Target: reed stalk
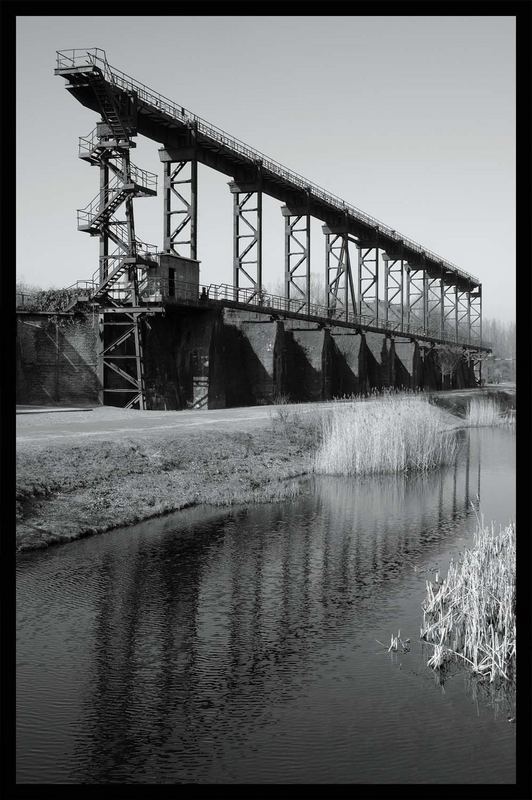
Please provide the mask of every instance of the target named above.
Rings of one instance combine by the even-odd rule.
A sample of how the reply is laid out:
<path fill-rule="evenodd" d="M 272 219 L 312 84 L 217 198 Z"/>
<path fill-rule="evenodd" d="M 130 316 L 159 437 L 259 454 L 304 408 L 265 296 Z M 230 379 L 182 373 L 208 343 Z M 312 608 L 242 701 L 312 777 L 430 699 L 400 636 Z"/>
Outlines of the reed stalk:
<path fill-rule="evenodd" d="M 427 595 L 423 603 L 423 623 L 420 633 L 422 639 L 435 647 L 427 666 L 440 670 L 448 660 L 461 660 L 476 674 L 492 682 L 499 679 L 513 682 L 515 675 L 516 646 L 515 593 L 515 524 L 511 523 L 495 532 L 493 522 L 489 528 L 478 518 L 473 547 L 464 551 L 458 562 L 451 562 L 446 579 L 437 583 L 426 582 Z"/>
<path fill-rule="evenodd" d="M 466 418 L 468 427 L 488 427 L 506 425 L 510 425 L 515 423 L 515 413 L 508 411 L 505 413 L 495 398 L 489 397 L 478 397 L 471 400 Z"/>
<path fill-rule="evenodd" d="M 314 459 L 314 468 L 317 473 L 343 475 L 353 475 L 425 471 L 451 462 L 456 455 L 458 444 L 449 415 L 429 403 L 427 399 L 417 396 L 390 396 L 380 398 L 377 402 L 356 403 L 351 405 L 339 405 L 322 417 L 320 443 Z"/>

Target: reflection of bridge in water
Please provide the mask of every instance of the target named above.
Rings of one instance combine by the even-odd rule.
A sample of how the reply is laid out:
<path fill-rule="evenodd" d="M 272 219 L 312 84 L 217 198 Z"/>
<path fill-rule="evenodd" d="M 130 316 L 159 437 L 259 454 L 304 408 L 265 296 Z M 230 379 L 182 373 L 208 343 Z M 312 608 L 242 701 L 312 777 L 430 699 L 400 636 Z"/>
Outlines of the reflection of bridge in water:
<path fill-rule="evenodd" d="M 459 368 L 452 370 L 456 386 L 473 385 L 480 377 L 481 354 L 489 349 L 482 343 L 481 284 L 474 276 L 269 158 L 108 64 L 103 49 L 58 51 L 55 74 L 65 77 L 70 94 L 100 116 L 93 133 L 80 139 L 79 157 L 100 168 L 100 192 L 78 215 L 78 228 L 100 239 L 99 267 L 92 280 L 79 285 L 81 299 L 96 305 L 101 316 L 100 373 L 103 403 L 131 407 L 216 407 L 266 401 L 281 393 L 311 400 L 385 385 L 438 388 L 443 379 L 442 349 L 445 344 L 459 349 Z M 233 199 L 233 284 L 200 287 L 197 230 L 198 163 L 229 176 Z M 134 199 L 157 194 L 157 177 L 133 164 L 129 158 L 138 133 L 159 143 L 164 172 L 164 251 L 137 238 L 134 221 Z M 262 198 L 264 193 L 283 203 L 285 251 L 284 297 L 265 293 L 262 264 Z M 318 306 L 310 295 L 310 231 L 313 218 L 324 222 L 326 303 Z M 235 386 L 244 383 L 248 387 L 239 393 Z"/>
<path fill-rule="evenodd" d="M 172 757 L 179 780 L 205 780 L 226 757 L 227 749 L 237 748 L 259 729 L 273 721 L 271 708 L 304 691 L 313 657 L 352 635 L 353 620 L 363 632 L 384 624 L 386 631 L 393 621 L 380 619 L 375 598 L 385 589 L 387 595 L 400 585 L 415 563 L 428 563 L 460 529 L 460 522 L 473 515 L 472 505 L 480 491 L 480 452 L 471 453 L 468 444 L 455 466 L 417 478 L 353 482 L 336 478 L 319 479 L 312 494 L 286 503 L 253 507 L 205 524 L 200 522 L 182 532 L 157 535 L 148 532 L 129 546 L 127 559 L 120 548 L 103 547 L 94 633 L 95 651 L 85 670 L 90 682 L 85 703 L 90 731 L 80 738 L 79 747 L 85 749 L 89 740 L 90 765 L 81 779 L 102 782 L 130 775 L 135 763 L 149 774 L 165 774 Z"/>

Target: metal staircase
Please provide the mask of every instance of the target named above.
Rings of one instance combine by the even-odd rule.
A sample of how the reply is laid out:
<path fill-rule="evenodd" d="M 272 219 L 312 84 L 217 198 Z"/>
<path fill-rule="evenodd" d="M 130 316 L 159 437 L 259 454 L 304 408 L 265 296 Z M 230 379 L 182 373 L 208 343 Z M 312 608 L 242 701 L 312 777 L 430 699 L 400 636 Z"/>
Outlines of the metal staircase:
<path fill-rule="evenodd" d="M 131 139 L 132 130 L 122 119 L 113 96 L 102 76 L 90 74 L 89 82 L 96 95 L 103 119 L 88 136 L 80 138 L 79 157 L 100 169 L 100 191 L 85 208 L 78 210 L 78 229 L 100 239 L 99 267 L 91 294 L 91 302 L 99 308 L 102 345 L 100 353 L 100 367 L 104 404 L 143 409 L 146 404 L 143 370 L 143 351 L 142 332 L 144 315 L 152 310 L 141 305 L 141 293 L 150 269 L 157 266 L 155 245 L 146 244 L 135 235 L 133 198 L 155 196 L 157 192 L 157 176 L 133 164 L 130 159 L 130 149 L 135 146 Z M 125 219 L 117 217 L 122 207 L 125 212 Z"/>

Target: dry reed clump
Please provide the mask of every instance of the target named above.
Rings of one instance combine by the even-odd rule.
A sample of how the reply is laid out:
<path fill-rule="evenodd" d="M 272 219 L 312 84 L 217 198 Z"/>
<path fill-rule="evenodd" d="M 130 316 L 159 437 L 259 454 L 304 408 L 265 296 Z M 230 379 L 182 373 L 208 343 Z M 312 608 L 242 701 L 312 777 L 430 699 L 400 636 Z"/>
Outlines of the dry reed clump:
<path fill-rule="evenodd" d="M 420 633 L 422 639 L 434 646 L 434 651 L 427 665 L 438 670 L 450 659 L 460 658 L 479 676 L 489 678 L 490 683 L 501 678 L 512 681 L 515 676 L 516 644 L 515 595 L 515 524 L 511 523 L 496 533 L 492 522 L 490 529 L 478 519 L 473 548 L 464 550 L 459 563 L 451 562 L 446 579 L 435 584 L 427 582 L 427 596 L 423 604 L 423 625 Z"/>
<path fill-rule="evenodd" d="M 473 427 L 497 426 L 510 424 L 515 424 L 515 415 L 509 411 L 504 413 L 498 402 L 493 397 L 482 397 L 478 398 L 473 398 L 470 403 L 466 419 L 468 426 Z"/>
<path fill-rule="evenodd" d="M 375 402 L 371 401 L 352 405 L 340 405 L 321 417 L 322 432 L 321 441 L 314 458 L 314 468 L 317 473 L 344 475 L 354 475 L 403 472 L 428 470 L 450 462 L 455 457 L 458 445 L 456 435 L 452 430 L 451 417 L 430 404 L 426 399 L 406 395 L 384 397 Z"/>

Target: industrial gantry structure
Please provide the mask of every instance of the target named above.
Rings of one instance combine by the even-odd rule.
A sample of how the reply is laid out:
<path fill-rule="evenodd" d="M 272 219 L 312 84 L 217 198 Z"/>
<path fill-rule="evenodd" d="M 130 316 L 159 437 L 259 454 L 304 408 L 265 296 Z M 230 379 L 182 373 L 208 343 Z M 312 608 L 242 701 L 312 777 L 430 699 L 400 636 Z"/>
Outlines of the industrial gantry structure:
<path fill-rule="evenodd" d="M 479 279 L 231 136 L 110 65 L 103 49 L 58 50 L 55 74 L 67 78 L 66 88 L 77 100 L 100 116 L 90 136 L 80 138 L 79 157 L 99 167 L 99 192 L 78 215 L 78 229 L 100 238 L 99 267 L 91 282 L 90 299 L 99 309 L 102 333 L 101 372 L 104 400 L 127 407 L 145 408 L 141 318 L 165 311 L 165 301 L 177 296 L 193 305 L 199 300 L 252 310 L 276 318 L 291 318 L 402 337 L 461 348 L 479 375 L 482 354 L 490 350 L 482 342 L 482 291 Z M 233 283 L 201 287 L 198 280 L 187 280 L 187 265 L 198 265 L 197 218 L 198 162 L 227 175 L 233 199 Z M 164 172 L 164 238 L 162 251 L 136 237 L 133 199 L 157 195 L 157 176 L 134 165 L 129 156 L 139 133 L 162 145 L 159 152 Z M 262 263 L 262 193 L 283 202 L 285 250 L 284 297 L 274 296 L 264 291 Z M 326 305 L 312 302 L 310 274 L 310 225 L 312 216 L 324 222 Z M 174 259 L 185 271 L 165 266 Z"/>

